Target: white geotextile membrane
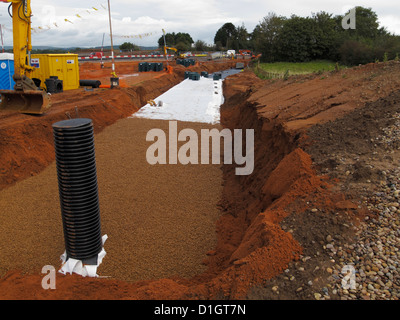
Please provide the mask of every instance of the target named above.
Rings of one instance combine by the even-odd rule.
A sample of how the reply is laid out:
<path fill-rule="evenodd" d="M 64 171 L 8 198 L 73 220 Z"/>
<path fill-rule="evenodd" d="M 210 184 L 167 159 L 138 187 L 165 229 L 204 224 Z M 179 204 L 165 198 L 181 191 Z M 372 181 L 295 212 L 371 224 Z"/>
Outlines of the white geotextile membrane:
<path fill-rule="evenodd" d="M 83 261 L 72 258 L 66 259 L 67 256 L 65 251 L 61 256 L 62 266 L 59 272 L 64 274 L 70 274 L 75 273 L 80 275 L 84 277 L 88 276 L 91 277 L 97 277 L 97 269 L 101 263 L 106 253 L 104 249 L 104 244 L 108 237 L 106 234 L 102 238 L 103 247 L 101 251 L 98 255 L 97 261 L 97 265 L 89 265 L 83 264 Z"/>
<path fill-rule="evenodd" d="M 196 80 L 186 79 L 152 101 L 157 105 L 153 106 L 148 103 L 137 112 L 130 117 L 132 118 L 136 117 L 141 118 L 164 120 L 171 120 L 217 124 L 220 120 L 220 112 L 219 108 L 223 104 L 224 100 L 222 88 L 222 80 L 213 80 L 212 78 L 200 77 L 200 80 Z"/>

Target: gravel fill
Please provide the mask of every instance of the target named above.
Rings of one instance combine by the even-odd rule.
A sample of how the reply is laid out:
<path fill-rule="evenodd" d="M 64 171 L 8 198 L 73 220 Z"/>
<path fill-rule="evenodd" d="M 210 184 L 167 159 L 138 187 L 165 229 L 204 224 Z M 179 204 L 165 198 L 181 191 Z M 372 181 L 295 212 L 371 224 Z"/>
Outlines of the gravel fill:
<path fill-rule="evenodd" d="M 313 128 L 309 133 L 316 142 L 310 150 L 316 164 L 322 172 L 341 179 L 340 188 L 358 201 L 358 205 L 367 208 L 366 214 L 359 223 L 354 226 L 354 237 L 345 241 L 335 238 L 333 234 L 326 238 L 323 248 L 330 258 L 331 265 L 326 268 L 328 275 L 324 292 L 315 292 L 314 296 L 317 300 L 334 298 L 344 300 L 398 300 L 400 296 L 400 198 L 399 194 L 400 190 L 400 117 L 399 90 L 362 108 L 353 112 L 346 117 L 327 124 Z M 350 283 L 350 272 L 354 281 Z"/>
<path fill-rule="evenodd" d="M 219 165 L 149 165 L 146 160 L 146 150 L 154 142 L 146 141 L 146 134 L 150 129 L 159 128 L 168 134 L 168 121 L 137 119 L 122 119 L 95 136 L 95 141 L 102 233 L 109 235 L 104 247 L 107 253 L 98 270 L 100 276 L 130 281 L 156 279 L 178 275 L 187 279 L 204 271 L 206 267 L 202 263 L 208 251 L 213 249 L 216 243 L 215 223 L 220 215 L 218 204 L 222 190 L 222 174 Z M 60 256 L 64 251 L 64 243 L 55 163 L 53 163 L 40 174 L 22 181 L 0 192 L 0 274 L 3 275 L 9 270 L 19 269 L 23 272 L 38 272 L 46 265 L 52 265 L 57 269 L 61 266 Z M 197 131 L 215 126 L 204 124 L 179 122 L 178 129 L 191 128 Z"/>

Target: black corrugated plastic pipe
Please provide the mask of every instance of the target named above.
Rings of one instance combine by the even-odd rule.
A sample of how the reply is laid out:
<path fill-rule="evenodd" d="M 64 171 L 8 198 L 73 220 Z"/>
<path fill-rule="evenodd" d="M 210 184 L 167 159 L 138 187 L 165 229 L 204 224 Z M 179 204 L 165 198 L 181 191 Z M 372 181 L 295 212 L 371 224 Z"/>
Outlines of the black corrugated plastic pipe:
<path fill-rule="evenodd" d="M 84 118 L 76 118 L 57 122 L 52 125 L 55 145 L 56 161 L 60 201 L 62 218 L 67 259 L 72 258 L 85 261 L 89 264 L 96 264 L 98 255 L 102 249 L 102 245 L 97 177 L 95 155 L 93 127 L 92 120 Z"/>
<path fill-rule="evenodd" d="M 100 84 L 101 86 L 101 81 L 99 80 L 80 80 L 80 86 L 88 86 L 94 88 L 99 88 Z"/>

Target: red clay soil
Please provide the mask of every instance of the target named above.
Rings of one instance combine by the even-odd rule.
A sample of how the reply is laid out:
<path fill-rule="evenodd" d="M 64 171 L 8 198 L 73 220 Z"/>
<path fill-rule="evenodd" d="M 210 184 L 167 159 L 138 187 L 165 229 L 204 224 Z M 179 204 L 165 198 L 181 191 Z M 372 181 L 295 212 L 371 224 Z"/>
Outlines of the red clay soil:
<path fill-rule="evenodd" d="M 232 129 L 255 129 L 254 172 L 248 176 L 236 176 L 233 165 L 223 165 L 224 186 L 220 206 L 224 213 L 218 221 L 216 228 L 218 238 L 216 248 L 207 253 L 208 258 L 204 263 L 209 269 L 191 279 L 175 278 L 129 283 L 114 279 L 95 279 L 57 275 L 57 290 L 43 290 L 40 285 L 43 276 L 38 269 L 37 274 L 24 275 L 12 269 L 0 281 L 0 298 L 5 299 L 206 299 L 240 299 L 249 297 L 253 289 L 280 275 L 292 262 L 301 259 L 306 243 L 302 244 L 280 225 L 283 220 L 295 217 L 307 212 L 316 217 L 320 212 L 327 218 L 332 210 L 352 209 L 352 218 L 356 219 L 364 212 L 333 188 L 338 181 L 316 174 L 310 155 L 304 151 L 304 145 L 309 144 L 305 130 L 312 126 L 336 119 L 357 108 L 386 96 L 400 88 L 400 63 L 391 62 L 374 64 L 318 75 L 292 77 L 288 80 L 262 81 L 251 72 L 244 72 L 224 80 L 225 103 L 221 108 L 221 122 L 224 127 Z M 7 176 L 2 181 L 3 188 L 29 175 L 37 173 L 53 160 L 49 131 L 51 123 L 65 117 L 61 114 L 66 111 L 73 112 L 73 106 L 78 105 L 82 117 L 94 118 L 97 131 L 136 110 L 148 99 L 156 96 L 180 80 L 184 70 L 178 66 L 175 73 L 153 80 L 146 81 L 143 85 L 112 91 L 115 96 L 110 97 L 109 91 L 81 92 L 87 99 L 75 97 L 64 106 L 67 93 L 57 97 L 55 103 L 58 112 L 52 111 L 44 117 L 31 118 L 23 115 L 13 116 L 10 124 L 5 126 L 6 117 L 0 120 L 1 145 L 3 173 Z M 303 221 L 308 232 L 314 232 L 321 227 Z M 124 101 L 130 107 L 124 108 L 119 101 Z M 318 213 L 313 214 L 312 208 L 318 208 Z"/>
<path fill-rule="evenodd" d="M 115 73 L 119 78 L 119 82 L 121 87 L 126 87 L 131 86 L 137 83 L 152 79 L 158 75 L 160 75 L 160 72 L 143 72 L 139 73 L 139 65 L 140 61 L 117 61 L 115 64 Z M 97 62 L 85 62 L 81 63 L 80 68 L 80 79 L 85 80 L 100 80 L 102 85 L 110 85 L 110 79 L 113 75 L 112 74 L 112 63 L 107 60 L 104 64 L 104 68 L 101 68 L 101 64 Z M 162 62 L 164 67 L 167 67 L 166 61 L 156 61 L 158 62 Z M 168 63 L 171 64 L 172 62 Z"/>

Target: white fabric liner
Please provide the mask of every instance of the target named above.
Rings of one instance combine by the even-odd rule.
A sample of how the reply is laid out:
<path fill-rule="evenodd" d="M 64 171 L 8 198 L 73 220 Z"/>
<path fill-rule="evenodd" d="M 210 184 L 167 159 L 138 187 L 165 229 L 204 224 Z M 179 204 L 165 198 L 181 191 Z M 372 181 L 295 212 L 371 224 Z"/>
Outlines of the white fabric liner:
<path fill-rule="evenodd" d="M 104 244 L 108 237 L 106 234 L 102 238 L 103 247 L 99 254 L 98 253 L 97 265 L 86 265 L 80 260 L 75 259 L 70 257 L 67 261 L 66 258 L 66 251 L 61 256 L 62 266 L 59 272 L 65 275 L 69 273 L 70 274 L 75 273 L 80 275 L 84 277 L 88 276 L 89 277 L 98 277 L 97 273 L 97 269 L 102 262 L 103 259 L 107 252 L 104 249 Z"/>
<path fill-rule="evenodd" d="M 187 78 L 154 100 L 157 106 L 153 106 L 148 103 L 129 118 L 142 118 L 164 120 L 171 120 L 217 124 L 220 120 L 220 107 L 224 101 L 222 86 L 222 80 L 213 80 L 212 78 L 200 77 L 200 80 L 192 80 Z M 159 101 L 163 103 L 159 107 Z"/>

